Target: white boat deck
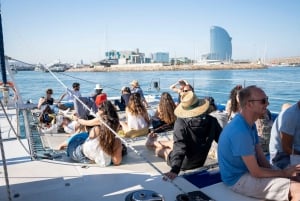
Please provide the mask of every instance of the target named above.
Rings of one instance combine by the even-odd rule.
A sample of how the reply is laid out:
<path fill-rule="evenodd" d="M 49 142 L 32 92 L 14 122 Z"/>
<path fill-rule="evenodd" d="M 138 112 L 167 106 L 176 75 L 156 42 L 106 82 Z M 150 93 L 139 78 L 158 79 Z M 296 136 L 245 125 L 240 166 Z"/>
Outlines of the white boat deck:
<path fill-rule="evenodd" d="M 141 138 L 128 143 L 145 158 L 139 156 L 128 147 L 128 155 L 125 156 L 120 166 L 112 166 L 101 168 L 94 164 L 83 164 L 73 163 L 63 155 L 53 160 L 44 159 L 38 160 L 31 160 L 31 158 L 16 139 L 3 141 L 12 201 L 13 200 L 24 201 L 34 201 L 41 200 L 46 201 L 50 200 L 63 201 L 67 200 L 78 201 L 84 200 L 86 201 L 105 200 L 110 201 L 125 200 L 127 195 L 133 191 L 142 189 L 154 191 L 162 195 L 166 201 L 175 201 L 178 194 L 199 190 L 198 188 L 179 175 L 173 182 L 167 182 L 162 180 L 161 172 L 166 172 L 170 170 L 165 161 L 155 156 L 153 151 L 149 150 L 144 146 L 146 138 Z M 248 198 L 234 193 L 221 183 L 219 183 L 200 189 L 215 200 L 238 201 L 236 200 L 253 201 L 256 199 Z M 5 175 L 3 161 L 1 156 L 0 183 L 0 201 L 9 200 L 5 180 Z M 47 134 L 45 137 L 49 146 L 55 148 L 60 142 L 66 138 L 66 134 Z M 2 108 L 0 118 L 2 136 L 8 136 L 9 130 L 9 125 L 3 114 Z M 22 141 L 28 149 L 28 141 L 24 139 Z M 13 115 L 14 110 L 9 110 Z M 159 171 L 152 167 L 153 164 Z M 17 123 L 13 119 L 12 114 L 12 122 Z"/>

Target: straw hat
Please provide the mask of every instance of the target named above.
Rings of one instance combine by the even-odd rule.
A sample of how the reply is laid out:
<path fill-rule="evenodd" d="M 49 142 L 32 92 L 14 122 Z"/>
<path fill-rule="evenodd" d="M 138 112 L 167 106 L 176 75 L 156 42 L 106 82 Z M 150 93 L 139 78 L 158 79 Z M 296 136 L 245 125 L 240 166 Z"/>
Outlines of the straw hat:
<path fill-rule="evenodd" d="M 182 118 L 186 118 L 195 117 L 200 115 L 206 112 L 209 106 L 209 101 L 204 99 L 198 99 L 196 95 L 191 91 L 187 92 L 182 95 L 180 104 L 177 106 L 174 112 L 177 117 Z"/>
<path fill-rule="evenodd" d="M 130 84 L 135 87 L 138 87 L 139 85 L 138 81 L 137 80 L 133 80 Z"/>
<path fill-rule="evenodd" d="M 104 89 L 99 85 L 101 84 L 96 84 L 96 87 L 93 89 L 97 90 Z"/>

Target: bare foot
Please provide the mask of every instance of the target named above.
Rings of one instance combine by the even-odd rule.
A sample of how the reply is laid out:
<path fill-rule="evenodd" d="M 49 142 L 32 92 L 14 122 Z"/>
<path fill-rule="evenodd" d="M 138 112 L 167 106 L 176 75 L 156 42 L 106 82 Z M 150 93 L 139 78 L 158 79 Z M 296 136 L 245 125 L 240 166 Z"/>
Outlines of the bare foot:
<path fill-rule="evenodd" d="M 148 134 L 147 140 L 145 145 L 149 148 L 154 148 L 155 147 L 154 143 L 157 139 L 158 137 L 159 136 L 155 133 L 152 132 Z"/>

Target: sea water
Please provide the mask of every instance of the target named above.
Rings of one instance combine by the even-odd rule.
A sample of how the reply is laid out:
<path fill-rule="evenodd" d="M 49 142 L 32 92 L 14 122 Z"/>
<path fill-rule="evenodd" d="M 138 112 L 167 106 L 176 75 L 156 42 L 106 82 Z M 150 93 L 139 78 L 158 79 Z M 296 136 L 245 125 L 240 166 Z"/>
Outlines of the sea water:
<path fill-rule="evenodd" d="M 104 91 L 109 96 L 120 96 L 122 86 L 130 86 L 131 80 L 138 80 L 139 83 L 145 94 L 159 95 L 165 91 L 177 98 L 177 93 L 172 92 L 169 88 L 170 85 L 176 82 L 180 79 L 186 79 L 194 88 L 196 93 L 199 97 L 210 96 L 214 97 L 216 103 L 225 104 L 229 97 L 230 91 L 235 85 L 240 84 L 245 86 L 252 85 L 256 85 L 264 89 L 269 98 L 269 109 L 273 111 L 280 111 L 281 104 L 288 102 L 293 104 L 300 99 L 300 67 L 271 67 L 273 68 L 259 69 L 237 70 L 208 70 L 186 71 L 151 71 L 129 72 L 77 72 L 49 73 L 33 71 L 20 71 L 14 75 L 14 78 L 24 102 L 30 99 L 33 103 L 37 103 L 39 98 L 45 95 L 46 88 L 52 88 L 54 92 L 53 97 L 57 100 L 66 90 L 66 88 L 72 88 L 72 82 L 80 82 L 80 90 L 83 96 L 89 96 L 94 92 L 95 84 L 100 84 Z"/>

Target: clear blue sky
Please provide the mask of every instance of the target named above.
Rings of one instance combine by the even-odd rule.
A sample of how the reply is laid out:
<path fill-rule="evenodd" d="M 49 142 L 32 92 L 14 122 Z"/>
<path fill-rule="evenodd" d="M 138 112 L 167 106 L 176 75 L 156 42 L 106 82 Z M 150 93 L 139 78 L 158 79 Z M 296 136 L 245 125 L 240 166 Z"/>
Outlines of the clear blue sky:
<path fill-rule="evenodd" d="M 233 51 L 233 59 L 254 59 L 265 56 L 266 59 L 280 57 L 300 56 L 300 0 L 294 0 L 285 1 L 279 0 L 169 0 L 27 0 L 1 0 L 2 20 L 4 34 L 5 54 L 14 58 L 33 63 L 48 63 L 58 59 L 64 62 L 80 62 L 81 59 L 86 63 L 103 59 L 105 50 L 133 50 L 137 48 L 147 56 L 151 53 L 159 51 L 169 52 L 171 57 L 177 57 L 186 56 L 192 59 L 199 58 L 201 54 L 209 53 L 210 47 L 210 26 L 220 26 L 227 30 L 232 39 Z"/>

